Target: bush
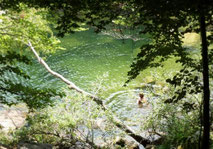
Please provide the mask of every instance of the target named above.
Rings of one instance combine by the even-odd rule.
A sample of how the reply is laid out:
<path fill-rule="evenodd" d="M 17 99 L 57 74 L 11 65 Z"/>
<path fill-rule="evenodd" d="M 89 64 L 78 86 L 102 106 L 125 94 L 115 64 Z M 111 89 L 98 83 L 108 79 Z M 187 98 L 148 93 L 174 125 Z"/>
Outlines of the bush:
<path fill-rule="evenodd" d="M 62 100 L 57 102 L 56 106 L 49 106 L 43 109 L 37 110 L 36 112 L 29 114 L 27 120 L 27 124 L 22 128 L 11 133 L 12 139 L 9 144 L 17 144 L 21 142 L 47 143 L 55 146 L 60 148 L 67 147 L 72 147 L 80 142 L 82 145 L 86 145 L 95 146 L 94 141 L 94 130 L 97 129 L 104 132 L 109 134 L 107 130 L 111 131 L 111 135 L 113 132 L 112 127 L 103 117 L 103 113 L 99 108 L 92 100 L 85 97 L 76 93 L 72 92 L 73 94 L 68 96 Z M 105 128 L 100 128 L 100 124 L 96 124 L 99 123 Z M 111 138 L 115 137 L 112 134 Z"/>
<path fill-rule="evenodd" d="M 158 99 L 152 103 L 153 109 L 151 114 L 147 117 L 147 121 L 144 127 L 145 130 L 149 130 L 150 131 L 152 135 L 161 134 L 164 139 L 163 140 L 162 144 L 158 147 L 164 149 L 175 147 L 181 146 L 181 147 L 189 149 L 191 148 L 193 149 L 198 148 L 200 139 L 200 123 L 201 125 L 200 119 L 199 100 L 194 100 L 199 97 L 195 97 L 191 96 L 191 98 L 189 97 L 180 101 L 177 103 L 164 103 L 164 99 Z M 185 101 L 184 100 L 195 103 L 197 105 L 196 109 L 190 111 L 186 109 L 184 105 Z"/>

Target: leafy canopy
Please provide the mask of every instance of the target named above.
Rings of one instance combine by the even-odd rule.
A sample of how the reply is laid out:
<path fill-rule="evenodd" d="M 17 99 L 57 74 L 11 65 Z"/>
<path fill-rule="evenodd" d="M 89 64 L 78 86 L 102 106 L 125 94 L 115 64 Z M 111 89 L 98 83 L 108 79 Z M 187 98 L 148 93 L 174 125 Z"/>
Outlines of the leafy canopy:
<path fill-rule="evenodd" d="M 24 5 L 20 4 L 19 7 L 20 11 L 18 12 L 10 11 L 12 10 L 1 11 L 0 18 L 0 28 L 1 26 L 0 35 L 0 85 L 0 103 L 11 105 L 21 102 L 25 102 L 30 109 L 41 108 L 53 103 L 53 97 L 64 95 L 54 89 L 53 89 L 36 86 L 35 84 L 30 83 L 30 77 L 26 71 L 24 71 L 22 67 L 25 65 L 31 65 L 31 60 L 29 54 L 28 48 L 26 45 L 28 41 L 32 42 L 34 46 L 38 49 L 43 52 L 54 52 L 55 49 L 59 49 L 59 40 L 53 36 L 53 34 L 49 26 L 49 22 L 43 17 L 47 17 L 47 11 L 43 9 L 38 10 L 29 8 Z"/>

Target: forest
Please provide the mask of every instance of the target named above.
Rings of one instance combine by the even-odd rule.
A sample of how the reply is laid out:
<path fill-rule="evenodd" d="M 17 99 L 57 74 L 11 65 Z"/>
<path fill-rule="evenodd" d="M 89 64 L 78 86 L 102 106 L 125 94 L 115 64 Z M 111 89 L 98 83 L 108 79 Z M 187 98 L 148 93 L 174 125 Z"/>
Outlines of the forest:
<path fill-rule="evenodd" d="M 0 0 L 0 149 L 213 149 L 213 11 L 213 0 L 197 0 L 193 1 L 179 0 L 72 0 Z"/>

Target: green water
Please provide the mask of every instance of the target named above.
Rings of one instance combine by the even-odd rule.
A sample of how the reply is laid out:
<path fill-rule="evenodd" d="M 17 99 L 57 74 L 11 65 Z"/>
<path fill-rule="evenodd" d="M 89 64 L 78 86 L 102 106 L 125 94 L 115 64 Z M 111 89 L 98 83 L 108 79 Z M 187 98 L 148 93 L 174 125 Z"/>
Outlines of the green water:
<path fill-rule="evenodd" d="M 121 88 L 127 79 L 127 73 L 130 69 L 130 64 L 131 64 L 136 53 L 140 46 L 144 41 L 142 40 L 135 42 L 130 39 L 120 40 L 108 35 L 98 34 L 94 33 L 91 29 L 87 31 L 77 32 L 74 34 L 68 35 L 61 39 L 61 46 L 65 48 L 65 50 L 59 50 L 55 53 L 46 57 L 46 61 L 51 69 L 61 74 L 73 82 L 78 86 L 88 91 L 94 91 L 94 88 L 102 82 L 101 85 L 102 88 L 111 86 L 115 85 Z M 34 82 L 41 84 L 45 86 L 53 86 L 58 88 L 65 87 L 65 84 L 57 79 L 46 71 L 43 67 L 36 62 L 31 70 L 32 75 L 36 76 Z M 36 79 L 39 77 L 41 79 Z"/>
<path fill-rule="evenodd" d="M 98 86 L 103 90 L 98 96 L 100 96 L 106 99 L 105 102 L 119 117 L 121 119 L 127 122 L 130 126 L 135 125 L 136 121 L 140 123 L 139 119 L 146 114 L 148 110 L 147 108 L 143 109 L 138 108 L 137 101 L 140 90 L 133 89 L 139 81 L 139 84 L 141 80 L 131 82 L 131 86 L 127 87 L 122 87 L 127 79 L 127 73 L 130 69 L 130 66 L 140 47 L 144 42 L 147 42 L 147 40 L 140 40 L 136 42 L 130 39 L 121 40 L 108 35 L 94 33 L 91 29 L 87 31 L 79 32 L 65 37 L 61 39 L 61 46 L 65 48 L 65 50 L 59 50 L 55 53 L 51 55 L 46 56 L 45 60 L 51 69 L 59 73 L 73 82 L 78 86 L 83 89 L 90 92 L 95 93 Z M 36 84 L 45 86 L 54 87 L 60 89 L 67 88 L 66 84 L 53 76 L 48 72 L 44 69 L 42 65 L 35 61 L 33 66 L 30 69 L 31 76 L 34 76 L 33 80 Z M 144 90 L 143 93 L 147 94 Z M 115 94 L 115 96 L 109 96 Z"/>
<path fill-rule="evenodd" d="M 101 91 L 97 96 L 103 97 L 107 106 L 124 122 L 138 133 L 142 132 L 139 127 L 144 120 L 143 117 L 147 115 L 150 111 L 151 107 L 138 108 L 137 101 L 139 93 L 143 92 L 147 100 L 158 99 L 150 94 L 149 90 L 144 89 L 142 90 L 134 88 L 140 87 L 140 83 L 147 83 L 142 81 L 147 77 L 149 78 L 151 74 L 159 74 L 161 77 L 165 74 L 169 74 L 172 69 L 174 72 L 174 64 L 172 61 L 168 61 L 168 65 L 164 68 L 146 70 L 146 75 L 142 74 L 135 80 L 130 83 L 128 87 L 122 87 L 127 79 L 127 73 L 130 69 L 130 66 L 141 45 L 147 42 L 147 38 L 141 36 L 141 40 L 135 41 L 128 39 L 123 40 L 115 38 L 109 35 L 99 34 L 94 33 L 91 29 L 87 31 L 77 32 L 74 34 L 68 35 L 61 39 L 61 46 L 65 48 L 65 50 L 58 50 L 55 54 L 47 55 L 45 60 L 51 69 L 57 72 L 76 84 L 76 85 L 85 90 L 94 94 L 99 86 Z M 67 88 L 66 84 L 53 76 L 48 72 L 35 60 L 33 66 L 28 69 L 34 83 L 40 86 L 53 87 L 63 90 Z"/>

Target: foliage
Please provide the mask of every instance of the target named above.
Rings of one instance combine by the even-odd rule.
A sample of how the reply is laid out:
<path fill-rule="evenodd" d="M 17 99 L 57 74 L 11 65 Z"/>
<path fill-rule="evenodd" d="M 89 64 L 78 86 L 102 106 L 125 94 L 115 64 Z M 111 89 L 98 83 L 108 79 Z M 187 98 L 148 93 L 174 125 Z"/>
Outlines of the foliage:
<path fill-rule="evenodd" d="M 50 97 L 59 96 L 57 95 L 62 96 L 62 94 L 53 89 L 44 88 L 40 88 L 35 86 L 33 86 L 33 84 L 28 83 L 30 78 L 16 63 L 17 63 L 17 61 L 29 64 L 30 62 L 28 58 L 24 56 L 22 56 L 16 53 L 12 53 L 8 53 L 3 55 L 1 55 L 0 62 L 1 63 L 0 70 L 0 85 L 1 83 L 0 92 L 0 99 L 1 103 L 9 105 L 18 104 L 19 102 L 23 102 L 27 104 L 27 105 L 30 109 L 37 108 L 41 108 L 46 106 L 49 104 L 53 104 L 53 99 Z"/>
<path fill-rule="evenodd" d="M 49 26 L 47 21 L 43 18 L 47 13 L 44 9 L 39 11 L 34 9 L 30 9 L 23 5 L 19 5 L 20 12 L 7 11 L 3 11 L 0 15 L 0 24 L 1 28 L 0 35 L 1 33 L 0 42 L 0 85 L 0 102 L 4 104 L 11 105 L 16 104 L 20 102 L 25 102 L 30 109 L 42 108 L 48 105 L 52 105 L 55 98 L 51 98 L 58 96 L 62 97 L 63 94 L 53 89 L 40 87 L 30 83 L 30 77 L 28 73 L 23 71 L 20 64 L 29 65 L 32 61 L 26 55 L 30 53 L 26 49 L 26 45 L 29 41 L 33 42 L 38 49 L 47 49 L 42 52 L 49 52 L 53 51 L 58 48 L 60 48 L 58 44 L 60 42 L 54 36 Z"/>
<path fill-rule="evenodd" d="M 163 0 L 155 1 L 156 0 L 144 1 L 133 0 L 123 1 L 118 0 L 112 1 L 103 1 L 99 0 L 89 1 L 72 1 L 68 2 L 50 1 L 30 1 L 22 0 L 21 2 L 27 3 L 31 6 L 47 7 L 51 10 L 61 12 L 61 16 L 58 21 L 59 35 L 63 36 L 64 34 L 73 32 L 73 28 L 78 28 L 83 22 L 89 25 L 95 26 L 97 32 L 105 28 L 106 25 L 114 21 L 115 23 L 124 25 L 124 20 L 126 20 L 134 18 L 134 24 L 129 23 L 134 27 L 138 27 L 143 26 L 141 33 L 150 35 L 151 39 L 149 43 L 142 45 L 141 51 L 131 66 L 132 68 L 128 75 L 130 76 L 128 82 L 138 76 L 142 70 L 152 67 L 156 67 L 161 66 L 161 63 L 173 56 L 178 57 L 177 63 L 182 63 L 182 70 L 172 79 L 166 80 L 177 88 L 176 93 L 170 100 L 166 100 L 166 102 L 175 102 L 173 103 L 181 102 L 192 93 L 196 96 L 200 96 L 201 89 L 204 89 L 204 106 L 208 108 L 209 100 L 209 85 L 203 88 L 203 84 L 201 82 L 201 72 L 203 72 L 203 81 L 205 86 L 206 82 L 209 83 L 208 78 L 208 65 L 212 63 L 213 50 L 207 51 L 209 45 L 212 39 L 212 10 L 213 5 L 211 0 L 201 1 L 194 1 L 194 2 L 182 0 L 177 0 L 167 1 Z M 209 34 L 205 40 L 203 36 L 202 46 L 203 45 L 202 52 L 209 52 L 210 62 L 201 61 L 201 57 L 204 60 L 208 58 L 208 53 L 205 57 L 199 53 L 195 58 L 190 52 L 190 48 L 186 47 L 183 47 L 183 35 L 188 32 L 195 33 L 202 33 L 202 36 L 206 34 L 205 25 Z M 18 1 L 14 1 L 2 0 L 2 7 L 15 7 L 10 5 Z M 191 104 L 186 103 L 186 109 L 192 109 L 195 102 Z M 204 112 L 205 118 L 210 114 L 208 109 Z M 207 68 L 201 66 L 206 64 Z M 207 45 L 203 44 L 207 40 Z M 210 125 L 205 122 L 206 126 Z M 175 120 L 178 124 L 180 123 Z M 208 140 L 203 139 L 208 142 Z"/>
<path fill-rule="evenodd" d="M 62 100 L 62 101 L 58 102 L 53 106 L 47 106 L 46 108 L 42 109 L 30 114 L 27 119 L 27 124 L 23 127 L 14 131 L 9 135 L 14 139 L 10 139 L 10 141 L 4 141 L 4 136 L 0 140 L 6 142 L 4 143 L 16 144 L 20 142 L 27 142 L 46 143 L 51 144 L 59 148 L 71 147 L 77 142 L 82 142 L 85 146 L 87 142 L 93 147 L 94 131 L 96 129 L 100 129 L 98 130 L 100 133 L 101 129 L 96 123 L 96 120 L 101 117 L 105 114 L 101 112 L 96 104 L 92 100 L 82 96 L 82 95 L 71 92 L 73 93 Z M 106 125 L 106 129 L 102 131 L 107 134 L 106 130 L 111 130 L 112 125 Z"/>
<path fill-rule="evenodd" d="M 0 17 L 1 21 L 0 26 L 1 24 L 1 29 L 0 34 L 2 35 L 0 39 L 1 44 L 1 51 L 4 50 L 13 50 L 17 51 L 19 50 L 24 51 L 22 50 L 26 49 L 26 43 L 27 45 L 29 40 L 34 46 L 37 49 L 44 52 L 54 52 L 56 48 L 57 49 L 61 48 L 59 45 L 60 41 L 54 36 L 52 31 L 50 27 L 49 28 L 49 23 L 47 19 L 48 13 L 45 9 L 41 9 L 37 10 L 32 8 L 31 9 L 27 7 L 24 5 L 20 4 L 19 7 L 20 8 L 19 12 L 15 12 L 10 10 L 4 11 L 5 13 L 1 14 Z"/>
<path fill-rule="evenodd" d="M 104 25 L 109 24 L 114 17 L 118 14 L 119 14 L 120 7 L 119 9 L 119 3 L 115 2 L 112 2 L 109 6 L 109 1 L 102 1 L 104 2 L 96 1 L 91 2 L 87 1 L 76 1 L 64 2 L 56 1 L 52 2 L 50 1 L 46 2 L 42 1 L 25 1 L 27 0 L 19 1 L 10 1 L 4 0 L 6 1 L 2 1 L 0 7 L 4 8 L 10 8 L 17 9 L 17 5 L 21 2 L 30 5 L 28 6 L 43 7 L 48 7 L 51 11 L 55 11 L 60 14 L 60 17 L 58 17 L 57 27 L 56 27 L 59 31 L 59 35 L 63 37 L 65 33 L 73 33 L 74 30 L 79 27 L 84 23 L 94 26 L 98 26 L 97 31 L 99 31 L 104 28 Z M 96 14 L 98 13 L 99 15 Z"/>
<path fill-rule="evenodd" d="M 173 89 L 172 90 L 171 88 L 170 93 L 161 93 L 162 95 L 158 97 L 164 97 L 160 100 L 152 102 L 153 112 L 149 115 L 147 116 L 147 120 L 144 124 L 143 129 L 146 130 L 148 129 L 151 135 L 158 135 L 158 134 L 162 135 L 163 139 L 164 139 L 162 143 L 159 147 L 160 148 L 176 148 L 181 145 L 184 148 L 199 148 L 200 130 L 200 110 L 199 106 L 201 105 L 200 97 L 196 96 L 188 96 L 182 103 L 178 103 L 166 104 L 162 102 L 162 100 L 166 100 L 168 96 L 171 96 Z M 187 102 L 191 102 L 197 104 L 193 106 L 195 107 L 195 110 L 189 110 L 185 108 L 186 101 Z"/>

